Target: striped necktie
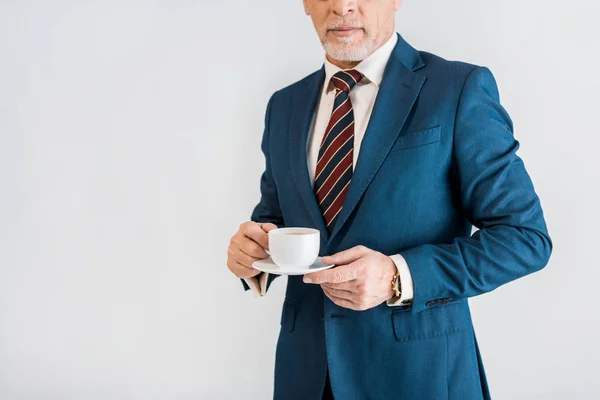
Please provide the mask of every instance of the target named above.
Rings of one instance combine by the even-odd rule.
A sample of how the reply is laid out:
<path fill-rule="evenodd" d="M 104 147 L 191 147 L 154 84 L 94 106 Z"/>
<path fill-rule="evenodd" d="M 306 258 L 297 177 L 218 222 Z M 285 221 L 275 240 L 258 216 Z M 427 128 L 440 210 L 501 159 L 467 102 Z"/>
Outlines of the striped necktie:
<path fill-rule="evenodd" d="M 314 186 L 315 194 L 328 229 L 332 231 L 344 201 L 352 175 L 354 131 L 354 117 L 349 92 L 363 77 L 361 73 L 355 70 L 338 71 L 330 80 L 336 90 L 332 114 L 321 143 L 316 166 Z"/>

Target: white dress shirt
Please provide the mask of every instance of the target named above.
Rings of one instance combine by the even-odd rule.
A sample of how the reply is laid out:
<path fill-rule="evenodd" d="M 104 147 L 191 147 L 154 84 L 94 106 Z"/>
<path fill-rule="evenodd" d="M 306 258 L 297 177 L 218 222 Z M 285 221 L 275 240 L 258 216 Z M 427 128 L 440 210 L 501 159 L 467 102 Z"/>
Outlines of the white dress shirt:
<path fill-rule="evenodd" d="M 353 171 L 358 159 L 361 142 L 366 130 L 387 63 L 397 42 L 397 36 L 394 31 L 391 36 L 383 45 L 353 68 L 363 74 L 362 80 L 353 87 L 349 95 L 352 105 L 355 122 L 354 131 Z M 320 97 L 313 115 L 307 141 L 307 164 L 311 181 L 314 188 L 314 177 L 320 145 L 331 115 L 335 97 L 335 88 L 330 82 L 332 76 L 342 69 L 325 59 L 325 78 Z M 409 268 L 401 254 L 390 255 L 398 270 L 402 289 L 401 298 L 387 301 L 387 305 L 391 306 L 402 305 L 403 301 L 413 300 L 413 283 Z M 255 295 L 264 295 L 266 291 L 267 272 L 260 275 L 260 281 L 256 277 L 244 279 Z"/>

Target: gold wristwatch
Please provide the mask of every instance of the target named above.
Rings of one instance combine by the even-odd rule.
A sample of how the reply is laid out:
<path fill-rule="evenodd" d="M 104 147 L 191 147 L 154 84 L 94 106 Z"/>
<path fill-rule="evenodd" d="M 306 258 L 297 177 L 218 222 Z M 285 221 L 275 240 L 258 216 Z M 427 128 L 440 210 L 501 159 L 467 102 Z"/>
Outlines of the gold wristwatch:
<path fill-rule="evenodd" d="M 402 293 L 402 289 L 401 284 L 399 272 L 396 272 L 393 276 L 391 282 L 391 286 L 394 293 L 394 298 L 400 298 Z"/>

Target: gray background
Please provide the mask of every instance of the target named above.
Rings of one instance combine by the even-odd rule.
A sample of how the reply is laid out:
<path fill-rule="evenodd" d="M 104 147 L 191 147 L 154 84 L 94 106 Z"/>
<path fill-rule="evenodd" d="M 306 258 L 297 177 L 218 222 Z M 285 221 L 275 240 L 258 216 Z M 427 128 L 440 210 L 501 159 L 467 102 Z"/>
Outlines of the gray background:
<path fill-rule="evenodd" d="M 259 149 L 266 103 L 271 93 L 321 67 L 324 53 L 300 0 L 156 1 L 1 1 L 0 11 L 0 399 L 268 399 L 272 394 L 274 354 L 286 278 L 276 281 L 265 298 L 254 298 L 226 268 L 228 241 L 259 199 L 259 178 L 265 164 Z M 397 29 L 415 48 L 489 67 L 497 78 L 502 102 L 514 121 L 520 151 L 540 197 L 555 248 L 548 268 L 469 301 L 494 399 L 600 399 L 598 291 L 600 279 L 597 234 L 600 172 L 598 126 L 600 79 L 598 1 L 540 1 L 422 0 L 405 2 L 397 16 Z"/>

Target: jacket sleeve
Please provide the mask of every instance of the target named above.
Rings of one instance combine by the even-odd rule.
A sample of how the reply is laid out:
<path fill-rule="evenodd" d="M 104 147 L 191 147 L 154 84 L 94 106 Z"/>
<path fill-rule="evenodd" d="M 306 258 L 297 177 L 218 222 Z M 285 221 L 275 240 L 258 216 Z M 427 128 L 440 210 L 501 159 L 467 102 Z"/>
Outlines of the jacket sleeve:
<path fill-rule="evenodd" d="M 261 197 L 259 202 L 255 207 L 249 220 L 257 222 L 272 223 L 280 227 L 285 227 L 282 213 L 279 205 L 279 201 L 275 184 L 272 174 L 270 156 L 270 117 L 272 104 L 277 92 L 271 96 L 267 105 L 264 126 L 264 130 L 261 145 L 261 149 L 265 158 L 265 169 L 260 180 L 260 187 Z M 270 274 L 267 278 L 265 293 L 271 285 L 272 281 L 280 275 Z M 250 290 L 250 288 L 243 278 L 241 281 L 245 291 Z M 255 277 L 260 277 L 260 274 Z"/>
<path fill-rule="evenodd" d="M 500 103 L 496 82 L 490 70 L 485 67 L 475 67 L 465 81 L 457 108 L 454 133 L 453 154 L 453 184 L 459 194 L 464 215 L 478 230 L 469 237 L 458 237 L 447 243 L 418 245 L 401 252 L 410 269 L 414 287 L 412 314 L 423 311 L 429 306 L 479 295 L 493 290 L 501 285 L 539 270 L 546 266 L 550 257 L 553 245 L 548 233 L 539 199 L 521 158 L 516 153 L 520 143 L 514 138 L 512 121 Z"/>

